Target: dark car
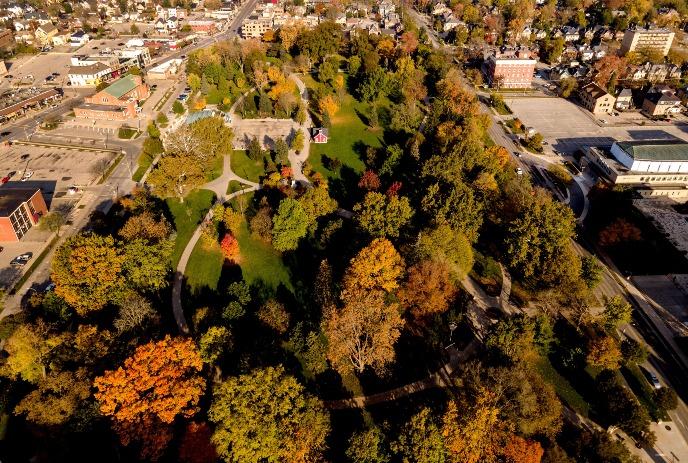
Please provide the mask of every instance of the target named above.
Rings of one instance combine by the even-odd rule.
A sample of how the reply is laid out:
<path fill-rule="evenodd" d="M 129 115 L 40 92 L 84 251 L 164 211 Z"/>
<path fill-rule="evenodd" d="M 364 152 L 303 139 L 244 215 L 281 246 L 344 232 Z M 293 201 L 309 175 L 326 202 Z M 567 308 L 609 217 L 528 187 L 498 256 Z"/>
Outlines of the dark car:
<path fill-rule="evenodd" d="M 15 78 L 14 77 L 14 76 L 10 74 L 9 74 L 5 76 L 4 77 L 4 78 L 9 79 Z"/>
<path fill-rule="evenodd" d="M 17 266 L 23 266 L 27 264 L 32 258 L 33 257 L 33 253 L 29 252 L 20 255 L 14 258 L 10 263 L 10 265 Z"/>
<path fill-rule="evenodd" d="M 4 131 L 0 133 L 0 137 L 2 137 L 9 136 L 11 133 L 11 131 Z"/>
<path fill-rule="evenodd" d="M 0 251 L 1 253 L 4 249 L 1 245 L 0 247 Z"/>
<path fill-rule="evenodd" d="M 125 44 L 121 42 L 116 45 L 120 46 L 124 46 Z"/>

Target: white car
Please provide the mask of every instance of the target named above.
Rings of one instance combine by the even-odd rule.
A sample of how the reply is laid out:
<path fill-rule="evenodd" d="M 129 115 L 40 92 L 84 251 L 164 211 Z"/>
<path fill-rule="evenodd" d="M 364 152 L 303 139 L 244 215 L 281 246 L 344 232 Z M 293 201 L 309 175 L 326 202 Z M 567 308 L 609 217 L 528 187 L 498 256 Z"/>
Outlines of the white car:
<path fill-rule="evenodd" d="M 78 187 L 74 186 L 71 186 L 67 191 L 67 192 L 69 195 L 73 195 L 78 193 L 81 191 Z"/>
<path fill-rule="evenodd" d="M 22 175 L 21 181 L 26 181 L 30 179 L 33 176 L 34 172 L 32 171 L 26 171 L 23 176 Z"/>
<path fill-rule="evenodd" d="M 521 167 L 517 167 L 516 170 L 517 175 L 523 175 L 523 171 Z"/>

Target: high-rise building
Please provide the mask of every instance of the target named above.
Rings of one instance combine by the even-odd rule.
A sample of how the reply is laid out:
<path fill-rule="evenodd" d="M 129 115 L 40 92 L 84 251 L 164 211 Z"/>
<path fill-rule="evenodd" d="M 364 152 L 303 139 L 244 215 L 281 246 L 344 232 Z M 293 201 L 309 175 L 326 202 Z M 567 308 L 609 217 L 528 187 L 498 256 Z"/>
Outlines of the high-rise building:
<path fill-rule="evenodd" d="M 667 55 L 671 47 L 675 33 L 669 29 L 659 28 L 637 28 L 627 30 L 624 35 L 620 50 L 622 54 L 644 49 L 654 50 L 660 52 L 663 56 Z"/>

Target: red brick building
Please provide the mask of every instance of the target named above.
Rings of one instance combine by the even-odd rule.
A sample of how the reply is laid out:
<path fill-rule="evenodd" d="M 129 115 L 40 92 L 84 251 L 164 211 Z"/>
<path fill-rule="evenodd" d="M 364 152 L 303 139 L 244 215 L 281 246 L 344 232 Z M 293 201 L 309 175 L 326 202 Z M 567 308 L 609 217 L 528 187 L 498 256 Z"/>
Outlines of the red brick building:
<path fill-rule="evenodd" d="M 142 80 L 141 76 L 131 75 L 126 75 L 116 81 L 108 87 L 85 99 L 85 104 L 74 108 L 75 117 L 104 120 L 108 120 L 125 121 L 131 119 L 136 118 L 138 111 L 138 102 L 148 97 L 150 93 L 148 86 Z"/>
<path fill-rule="evenodd" d="M 8 188 L 6 185 L 0 188 L 0 242 L 19 241 L 32 226 L 36 225 L 41 217 L 49 211 L 40 189 L 36 187 L 30 188 Z"/>
<path fill-rule="evenodd" d="M 530 88 L 533 77 L 535 66 L 537 61 L 530 51 L 518 49 L 503 49 L 496 50 L 486 56 L 483 66 L 483 71 L 490 86 L 498 88 Z"/>

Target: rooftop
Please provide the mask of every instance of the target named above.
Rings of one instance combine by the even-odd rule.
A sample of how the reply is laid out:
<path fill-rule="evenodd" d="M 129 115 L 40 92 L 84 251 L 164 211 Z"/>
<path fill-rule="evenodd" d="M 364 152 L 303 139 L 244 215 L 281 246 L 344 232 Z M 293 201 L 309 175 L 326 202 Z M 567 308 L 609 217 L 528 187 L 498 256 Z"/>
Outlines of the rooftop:
<path fill-rule="evenodd" d="M 68 74 L 79 75 L 91 75 L 96 74 L 103 71 L 110 70 L 110 68 L 104 64 L 100 62 L 95 63 L 90 65 L 82 66 L 70 66 Z"/>
<path fill-rule="evenodd" d="M 688 161 L 688 143 L 677 140 L 654 140 L 652 141 L 636 141 L 616 142 L 619 147 L 635 160 L 646 161 Z"/>
<path fill-rule="evenodd" d="M 0 217 L 7 217 L 19 207 L 23 203 L 29 200 L 36 192 L 40 191 L 40 189 L 35 187 L 33 188 L 25 188 L 7 189 L 0 187 Z"/>
<path fill-rule="evenodd" d="M 132 75 L 127 75 L 122 77 L 106 88 L 103 91 L 112 96 L 116 98 L 120 98 L 133 90 L 138 87 L 139 83 L 136 78 Z"/>

